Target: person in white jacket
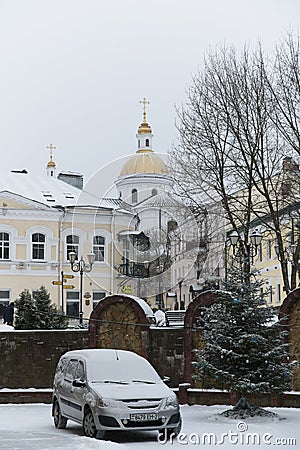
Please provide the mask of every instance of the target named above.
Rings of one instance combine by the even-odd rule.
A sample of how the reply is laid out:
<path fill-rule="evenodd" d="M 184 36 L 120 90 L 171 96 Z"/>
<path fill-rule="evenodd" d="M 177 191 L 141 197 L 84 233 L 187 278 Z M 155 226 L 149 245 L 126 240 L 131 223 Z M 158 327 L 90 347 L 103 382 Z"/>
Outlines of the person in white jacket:
<path fill-rule="evenodd" d="M 155 308 L 153 310 L 156 322 L 156 326 L 165 326 L 166 324 L 166 319 L 165 314 L 161 309 Z"/>

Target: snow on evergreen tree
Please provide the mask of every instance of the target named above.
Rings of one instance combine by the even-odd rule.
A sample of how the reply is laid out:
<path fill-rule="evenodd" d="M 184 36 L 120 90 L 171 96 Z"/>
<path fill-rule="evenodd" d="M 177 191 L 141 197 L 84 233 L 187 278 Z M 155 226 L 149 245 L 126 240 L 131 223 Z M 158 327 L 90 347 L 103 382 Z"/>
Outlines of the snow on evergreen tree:
<path fill-rule="evenodd" d="M 64 314 L 56 308 L 55 304 L 51 304 L 50 294 L 47 292 L 46 288 L 42 286 L 39 290 L 35 291 L 33 299 L 28 290 L 24 290 L 15 304 L 17 309 L 16 315 L 15 326 L 16 329 L 62 329 L 66 328 L 66 319 Z"/>
<path fill-rule="evenodd" d="M 34 293 L 34 298 L 36 310 L 36 329 L 57 329 L 66 328 L 66 323 L 64 315 L 59 311 L 55 305 L 51 303 L 50 295 L 44 286 L 40 286 L 42 287 Z"/>
<path fill-rule="evenodd" d="M 30 290 L 25 289 L 20 293 L 19 297 L 15 302 L 15 318 L 14 325 L 15 329 L 31 329 L 35 328 L 35 324 L 36 310 L 34 301 L 29 291 Z"/>
<path fill-rule="evenodd" d="M 265 296 L 262 292 L 262 282 L 255 279 L 255 273 L 251 273 L 246 277 L 240 272 L 232 271 L 228 276 L 224 291 L 218 292 L 218 300 L 204 310 L 201 320 L 203 324 L 203 348 L 195 351 L 198 358 L 195 378 L 200 380 L 215 379 L 218 385 L 230 391 L 235 391 L 244 396 L 252 392 L 268 392 L 279 393 L 291 389 L 292 372 L 293 364 L 289 362 L 288 345 L 284 340 L 284 333 L 278 322 L 274 322 L 275 313 L 274 308 L 266 304 Z"/>

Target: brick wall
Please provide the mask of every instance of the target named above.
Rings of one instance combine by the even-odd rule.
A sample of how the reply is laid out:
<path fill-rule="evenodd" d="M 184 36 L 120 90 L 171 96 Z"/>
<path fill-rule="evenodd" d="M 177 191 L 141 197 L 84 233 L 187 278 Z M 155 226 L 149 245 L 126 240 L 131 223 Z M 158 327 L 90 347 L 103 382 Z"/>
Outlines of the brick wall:
<path fill-rule="evenodd" d="M 184 366 L 183 343 L 183 329 L 177 328 L 157 328 L 153 329 L 150 329 L 150 359 L 153 365 L 160 375 L 161 377 L 168 376 L 170 377 L 170 386 L 173 387 L 177 386 L 184 381 Z"/>
<path fill-rule="evenodd" d="M 0 388 L 47 388 L 52 386 L 54 372 L 60 356 L 67 351 L 82 348 L 88 348 L 88 330 L 74 330 L 66 331 L 60 330 L 58 331 L 16 331 L 0 333 Z M 150 340 L 149 359 L 161 377 L 168 375 L 171 379 L 171 387 L 183 381 L 183 329 L 163 329 L 155 328 L 150 330 Z"/>
<path fill-rule="evenodd" d="M 61 330 L 57 331 L 26 331 L 4 332 L 0 333 L 0 389 L 4 387 L 13 388 L 47 388 L 52 386 L 54 372 L 57 363 L 60 356 L 67 351 L 80 348 L 87 348 L 88 334 L 87 330 L 66 331 Z"/>

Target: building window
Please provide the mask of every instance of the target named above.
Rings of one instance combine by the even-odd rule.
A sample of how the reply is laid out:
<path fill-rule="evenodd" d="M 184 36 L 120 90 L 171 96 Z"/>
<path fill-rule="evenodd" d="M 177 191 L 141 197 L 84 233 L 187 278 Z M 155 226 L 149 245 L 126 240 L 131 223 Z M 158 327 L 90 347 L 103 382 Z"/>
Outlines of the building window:
<path fill-rule="evenodd" d="M 4 232 L 1 232 L 0 235 L 0 259 L 9 259 L 9 234 Z"/>
<path fill-rule="evenodd" d="M 93 291 L 93 308 L 95 308 L 100 300 L 101 300 L 106 297 L 106 292 L 100 291 Z"/>
<path fill-rule="evenodd" d="M 149 139 L 146 139 L 145 143 L 146 147 L 149 147 Z"/>
<path fill-rule="evenodd" d="M 270 259 L 272 258 L 272 242 L 271 240 L 267 240 L 267 258 Z"/>
<path fill-rule="evenodd" d="M 262 244 L 260 243 L 257 248 L 257 256 L 258 262 L 262 262 L 263 258 L 262 257 Z"/>
<path fill-rule="evenodd" d="M 138 196 L 137 189 L 132 189 L 132 203 L 137 203 L 138 200 Z"/>
<path fill-rule="evenodd" d="M 273 301 L 273 290 L 271 284 L 268 292 L 268 298 L 267 303 L 271 304 Z"/>
<path fill-rule="evenodd" d="M 157 194 L 157 189 L 153 188 L 151 192 L 152 196 L 158 195 Z"/>
<path fill-rule="evenodd" d="M 66 313 L 70 318 L 71 319 L 75 319 L 79 317 L 79 292 L 77 291 L 73 291 L 71 292 L 67 292 L 66 295 Z"/>
<path fill-rule="evenodd" d="M 76 259 L 78 259 L 79 247 L 79 237 L 75 235 L 70 235 L 66 236 L 67 254 L 67 258 L 69 261 L 69 253 L 71 252 L 75 252 L 76 256 Z"/>
<path fill-rule="evenodd" d="M 105 255 L 105 238 L 101 236 L 94 236 L 93 241 L 93 252 L 95 255 L 95 261 L 104 261 Z"/>
<path fill-rule="evenodd" d="M 277 284 L 276 295 L 276 302 L 279 303 L 281 302 L 281 285 L 279 284 Z"/>
<path fill-rule="evenodd" d="M 140 139 L 138 139 L 138 148 L 140 148 Z"/>
<path fill-rule="evenodd" d="M 45 258 L 45 244 L 46 238 L 45 240 L 45 235 L 40 233 L 35 233 L 33 234 L 32 235 L 32 259 L 35 260 L 44 260 Z"/>

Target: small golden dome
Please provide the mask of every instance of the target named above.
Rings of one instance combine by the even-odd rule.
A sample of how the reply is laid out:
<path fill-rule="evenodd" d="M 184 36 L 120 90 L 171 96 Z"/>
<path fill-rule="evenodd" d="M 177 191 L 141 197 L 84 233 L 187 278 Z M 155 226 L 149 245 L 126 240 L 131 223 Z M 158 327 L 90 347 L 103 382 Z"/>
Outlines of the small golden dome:
<path fill-rule="evenodd" d="M 152 174 L 159 174 L 163 175 L 168 174 L 168 169 L 166 165 L 163 160 L 150 149 L 141 149 L 136 152 L 124 165 L 121 171 L 120 176 L 132 175 L 137 174 L 145 173 Z"/>
<path fill-rule="evenodd" d="M 138 129 L 138 134 L 152 134 L 152 130 L 149 124 L 147 123 L 146 118 L 146 113 L 144 113 L 144 120 L 141 124 Z"/>
<path fill-rule="evenodd" d="M 152 131 L 150 126 L 147 122 L 146 113 L 146 104 L 147 104 L 151 103 L 145 99 L 147 98 L 143 98 L 143 100 L 139 102 L 143 104 L 143 121 L 139 127 L 138 130 L 138 134 L 152 134 Z"/>
<path fill-rule="evenodd" d="M 46 147 L 50 149 L 50 160 L 48 162 L 46 167 L 49 168 L 55 168 L 56 166 L 55 162 L 53 160 L 53 150 L 57 148 L 51 144 L 50 145 Z"/>
<path fill-rule="evenodd" d="M 52 157 L 49 162 L 47 164 L 47 168 L 53 167 L 57 167 L 56 166 L 55 162 L 52 160 Z"/>

